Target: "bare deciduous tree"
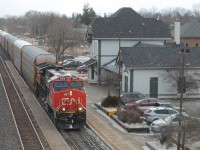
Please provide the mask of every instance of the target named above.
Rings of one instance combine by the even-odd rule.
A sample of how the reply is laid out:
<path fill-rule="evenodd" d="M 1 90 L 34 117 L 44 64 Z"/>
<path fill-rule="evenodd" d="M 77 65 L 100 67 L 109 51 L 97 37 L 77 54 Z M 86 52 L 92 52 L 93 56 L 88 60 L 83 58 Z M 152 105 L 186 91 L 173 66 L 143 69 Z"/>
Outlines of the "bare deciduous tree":
<path fill-rule="evenodd" d="M 67 16 L 63 16 L 59 18 L 56 18 L 53 23 L 49 26 L 48 39 L 49 44 L 53 49 L 53 53 L 55 54 L 57 62 L 60 60 L 61 56 L 63 56 L 65 53 L 66 49 L 74 46 L 77 45 L 82 37 L 79 32 L 78 32 L 72 28 L 72 24 L 71 20 L 66 17 Z"/>
<path fill-rule="evenodd" d="M 197 16 L 199 20 L 200 18 L 200 3 L 193 6 L 193 12 L 195 16 L 196 18 Z"/>
<path fill-rule="evenodd" d="M 184 68 L 184 72 L 183 71 L 183 63 L 182 57 L 181 53 L 178 57 L 177 55 L 177 59 L 171 60 L 170 59 L 169 63 L 172 67 L 167 69 L 167 72 L 160 74 L 163 78 L 163 80 L 171 84 L 171 88 L 178 91 L 179 93 L 180 87 L 178 86 L 182 85 L 180 83 L 180 78 L 182 77 L 182 73 L 184 73 L 184 88 L 185 91 L 194 91 L 198 89 L 199 88 L 200 78 L 200 72 L 196 71 L 196 70 L 191 68 L 189 62 L 190 57 L 189 54 L 185 55 Z"/>

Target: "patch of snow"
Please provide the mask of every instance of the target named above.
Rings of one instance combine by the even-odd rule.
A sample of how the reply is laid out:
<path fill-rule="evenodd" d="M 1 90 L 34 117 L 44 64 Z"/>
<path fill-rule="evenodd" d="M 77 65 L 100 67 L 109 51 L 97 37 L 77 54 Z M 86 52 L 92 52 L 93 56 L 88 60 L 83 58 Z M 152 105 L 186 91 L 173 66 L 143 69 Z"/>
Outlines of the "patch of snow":
<path fill-rule="evenodd" d="M 82 63 L 87 61 L 91 58 L 87 56 L 77 56 L 79 57 L 75 57 L 74 60 L 77 60 L 82 62 Z"/>
<path fill-rule="evenodd" d="M 143 150 L 152 150 L 147 147 L 148 146 L 143 146 Z"/>
<path fill-rule="evenodd" d="M 96 102 L 96 104 L 101 105 L 101 102 Z"/>
<path fill-rule="evenodd" d="M 171 146 L 167 148 L 165 144 L 162 145 L 159 141 L 155 142 L 148 142 L 154 149 L 159 150 L 177 150 L 177 146 L 174 144 Z"/>
<path fill-rule="evenodd" d="M 119 119 L 118 121 L 126 127 L 129 128 L 136 128 L 147 127 L 149 126 L 145 124 L 147 123 L 143 121 L 142 123 L 132 123 L 130 124 L 121 122 Z M 112 116 L 115 117 L 117 119 L 118 119 L 117 116 Z"/>

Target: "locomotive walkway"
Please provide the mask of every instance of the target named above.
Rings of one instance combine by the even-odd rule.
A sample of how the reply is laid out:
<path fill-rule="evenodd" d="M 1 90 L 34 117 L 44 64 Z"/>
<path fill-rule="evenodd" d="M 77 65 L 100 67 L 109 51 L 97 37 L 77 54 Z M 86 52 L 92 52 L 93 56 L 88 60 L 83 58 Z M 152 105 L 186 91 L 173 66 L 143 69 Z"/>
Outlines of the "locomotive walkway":
<path fill-rule="evenodd" d="M 66 150 L 70 149 L 66 142 L 65 142 L 60 134 L 52 123 L 47 115 L 43 109 L 37 101 L 34 96 L 30 89 L 27 86 L 19 74 L 10 61 L 7 61 L 6 63 L 15 81 L 23 94 L 24 98 L 29 106 L 42 131 L 50 146 L 52 150 Z"/>

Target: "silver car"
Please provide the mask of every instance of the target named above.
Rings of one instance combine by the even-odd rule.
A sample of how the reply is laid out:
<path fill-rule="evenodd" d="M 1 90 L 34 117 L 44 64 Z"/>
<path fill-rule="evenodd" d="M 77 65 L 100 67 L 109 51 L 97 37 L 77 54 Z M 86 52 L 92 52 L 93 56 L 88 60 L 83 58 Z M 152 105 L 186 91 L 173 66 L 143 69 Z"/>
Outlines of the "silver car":
<path fill-rule="evenodd" d="M 178 111 L 180 111 L 180 107 L 177 107 L 171 104 L 172 103 L 162 102 L 157 103 L 160 105 L 158 106 L 165 107 L 169 107 Z M 185 108 L 182 108 L 182 111 L 185 112 Z"/>
<path fill-rule="evenodd" d="M 160 132 L 160 128 L 167 125 L 173 125 L 171 126 L 176 125 L 178 125 L 178 123 L 180 119 L 179 114 L 173 114 L 175 115 L 171 115 L 167 117 L 164 119 L 158 119 L 153 121 L 150 125 L 151 131 L 158 132 Z"/>
<path fill-rule="evenodd" d="M 160 119 L 164 119 L 169 116 L 173 114 L 178 114 L 179 112 L 171 108 L 167 107 L 150 107 L 152 108 L 148 108 L 145 112 L 144 110 L 144 120 L 148 123 L 150 123 L 154 121 L 155 120 Z"/>

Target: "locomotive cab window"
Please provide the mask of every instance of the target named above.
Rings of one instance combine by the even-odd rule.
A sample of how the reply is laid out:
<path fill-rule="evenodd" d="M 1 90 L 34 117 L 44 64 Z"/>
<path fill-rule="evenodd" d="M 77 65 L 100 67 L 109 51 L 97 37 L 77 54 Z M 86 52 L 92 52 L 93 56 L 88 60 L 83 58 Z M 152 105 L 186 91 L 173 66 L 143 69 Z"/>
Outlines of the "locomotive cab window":
<path fill-rule="evenodd" d="M 68 82 L 62 81 L 57 81 L 59 82 L 54 82 L 54 91 L 58 92 L 59 91 L 66 90 L 68 87 Z"/>
<path fill-rule="evenodd" d="M 74 82 L 70 82 L 70 87 L 71 89 L 75 89 L 83 91 L 85 91 L 83 87 L 83 83 L 79 81 L 72 81 Z"/>

